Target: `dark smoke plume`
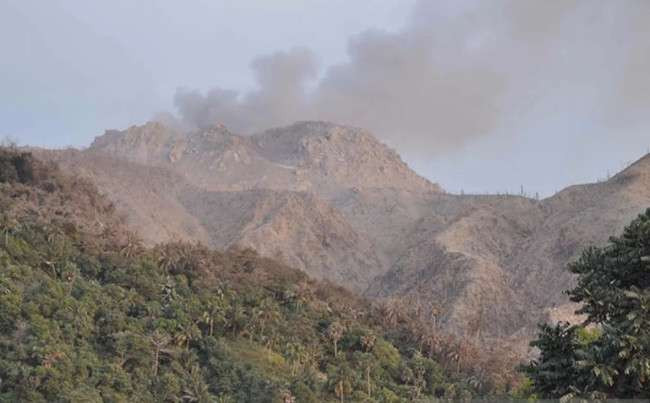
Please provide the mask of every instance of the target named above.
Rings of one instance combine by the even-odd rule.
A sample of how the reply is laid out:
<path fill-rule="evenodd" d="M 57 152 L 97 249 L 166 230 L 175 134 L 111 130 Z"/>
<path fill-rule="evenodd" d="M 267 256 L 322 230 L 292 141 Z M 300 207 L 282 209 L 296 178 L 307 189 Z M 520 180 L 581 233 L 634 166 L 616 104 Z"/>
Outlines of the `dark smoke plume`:
<path fill-rule="evenodd" d="M 243 94 L 217 87 L 204 93 L 194 90 L 177 90 L 175 104 L 183 121 L 191 126 L 205 126 L 220 122 L 240 133 L 250 133 L 299 120 L 326 120 L 368 128 L 383 140 L 407 153 L 428 155 L 462 146 L 469 140 L 494 132 L 520 126 L 511 122 L 526 119 L 539 122 L 545 118 L 536 111 L 535 104 L 546 103 L 562 108 L 587 109 L 605 124 L 618 127 L 641 116 L 650 103 L 650 23 L 650 1 L 640 0 L 613 1 L 597 0 L 537 1 L 503 0 L 487 2 L 475 0 L 448 1 L 419 0 L 404 28 L 397 32 L 370 30 L 349 39 L 348 62 L 327 68 L 320 76 L 315 56 L 308 49 L 296 49 L 259 57 L 251 64 L 258 86 L 257 90 Z"/>

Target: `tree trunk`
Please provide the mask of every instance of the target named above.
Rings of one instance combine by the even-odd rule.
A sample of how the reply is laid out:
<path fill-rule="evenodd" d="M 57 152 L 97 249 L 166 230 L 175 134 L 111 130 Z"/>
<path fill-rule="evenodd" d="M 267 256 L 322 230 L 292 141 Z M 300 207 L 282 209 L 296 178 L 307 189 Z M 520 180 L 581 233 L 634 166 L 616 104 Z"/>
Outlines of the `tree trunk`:
<path fill-rule="evenodd" d="M 154 357 L 154 361 L 153 374 L 155 378 L 157 376 L 159 357 L 159 353 L 160 349 L 156 346 Z"/>
<path fill-rule="evenodd" d="M 337 357 L 337 340 L 334 340 L 334 356 Z"/>
<path fill-rule="evenodd" d="M 371 396 L 371 392 L 370 375 L 370 366 L 367 366 L 366 368 L 367 386 L 367 393 L 369 397 Z"/>

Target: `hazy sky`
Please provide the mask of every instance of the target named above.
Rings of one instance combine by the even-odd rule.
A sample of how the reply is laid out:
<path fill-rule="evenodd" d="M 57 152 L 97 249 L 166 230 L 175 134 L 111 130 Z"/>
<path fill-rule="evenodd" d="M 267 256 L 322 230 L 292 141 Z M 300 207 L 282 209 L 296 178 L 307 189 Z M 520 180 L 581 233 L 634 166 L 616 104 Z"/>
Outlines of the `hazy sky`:
<path fill-rule="evenodd" d="M 106 128 L 120 128 L 143 122 L 164 111 L 175 113 L 185 124 L 200 126 L 219 121 L 239 132 L 248 133 L 298 120 L 323 119 L 365 127 L 397 150 L 419 172 L 453 192 L 518 191 L 521 184 L 528 193 L 549 194 L 569 184 L 599 179 L 646 152 L 650 144 L 650 3 L 646 0 L 527 0 L 411 0 L 185 0 L 128 0 L 96 1 L 74 0 L 0 0 L 0 136 L 10 136 L 20 143 L 47 146 L 85 146 Z"/>

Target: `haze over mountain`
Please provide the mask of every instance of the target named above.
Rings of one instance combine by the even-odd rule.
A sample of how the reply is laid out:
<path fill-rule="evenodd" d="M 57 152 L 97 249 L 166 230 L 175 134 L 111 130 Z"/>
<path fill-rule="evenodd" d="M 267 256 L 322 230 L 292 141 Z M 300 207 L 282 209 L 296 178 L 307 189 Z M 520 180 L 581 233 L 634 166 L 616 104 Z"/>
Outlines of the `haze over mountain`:
<path fill-rule="evenodd" d="M 177 2 L 166 0 L 147 2 L 116 0 L 112 2 L 7 0 L 0 3 L 0 42 L 6 62 L 0 65 L 0 137 L 9 136 L 26 145 L 53 147 L 89 145 L 93 135 L 107 127 L 128 127 L 168 110 L 188 126 L 208 127 L 218 120 L 241 135 L 302 120 L 327 120 L 366 128 L 399 152 L 418 173 L 454 192 L 514 192 L 523 185 L 528 192 L 547 196 L 572 183 L 592 181 L 619 170 L 622 164 L 637 159 L 648 147 L 650 79 L 650 34 L 646 16 L 650 13 L 648 1 L 567 0 L 562 2 L 497 0 L 488 4 L 474 0 L 437 1 L 421 0 L 393 0 L 371 1 L 313 0 L 273 3 L 263 0 Z"/>
<path fill-rule="evenodd" d="M 432 310 L 431 324 L 474 337 L 497 337 L 501 339 L 527 340 L 539 320 L 571 317 L 572 309 L 563 293 L 573 282 L 564 266 L 586 246 L 603 243 L 610 234 L 616 233 L 650 203 L 650 157 L 645 157 L 605 182 L 572 186 L 542 201 L 516 195 L 453 195 L 414 173 L 396 153 L 365 130 L 323 122 L 301 122 L 248 136 L 237 136 L 221 125 L 185 133 L 155 122 L 119 131 L 109 130 L 85 150 L 39 151 L 39 155 L 59 161 L 63 168 L 91 179 L 123 211 L 130 226 L 151 243 L 177 239 L 199 241 L 218 248 L 251 247 L 266 256 L 275 257 L 318 278 L 327 279 L 373 298 L 395 298 L 416 302 Z"/>

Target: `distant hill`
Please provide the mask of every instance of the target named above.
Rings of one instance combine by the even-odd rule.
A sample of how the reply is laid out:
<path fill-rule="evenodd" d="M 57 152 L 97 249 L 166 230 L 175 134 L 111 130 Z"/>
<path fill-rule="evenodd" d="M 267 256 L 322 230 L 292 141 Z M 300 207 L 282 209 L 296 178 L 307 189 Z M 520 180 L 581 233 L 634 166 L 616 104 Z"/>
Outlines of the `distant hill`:
<path fill-rule="evenodd" d="M 328 279 L 372 298 L 414 300 L 437 313 L 427 319 L 437 327 L 477 339 L 495 338 L 526 343 L 539 319 L 575 319 L 563 293 L 574 281 L 564 266 L 586 246 L 602 243 L 650 204 L 650 157 L 646 157 L 606 182 L 573 186 L 543 201 L 514 195 L 451 195 L 410 170 L 400 157 L 365 130 L 321 122 L 301 122 L 248 137 L 235 135 L 222 126 L 183 134 L 156 122 L 119 131 L 108 131 L 84 151 L 41 151 L 39 155 L 58 161 L 65 170 L 91 179 L 126 216 L 126 221 L 151 244 L 172 239 L 198 240 L 219 248 L 244 246 L 256 249 L 265 256 L 275 257 L 317 278 Z"/>

